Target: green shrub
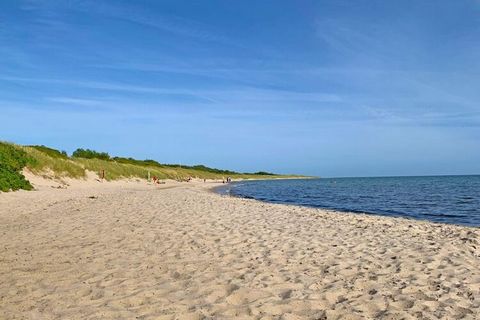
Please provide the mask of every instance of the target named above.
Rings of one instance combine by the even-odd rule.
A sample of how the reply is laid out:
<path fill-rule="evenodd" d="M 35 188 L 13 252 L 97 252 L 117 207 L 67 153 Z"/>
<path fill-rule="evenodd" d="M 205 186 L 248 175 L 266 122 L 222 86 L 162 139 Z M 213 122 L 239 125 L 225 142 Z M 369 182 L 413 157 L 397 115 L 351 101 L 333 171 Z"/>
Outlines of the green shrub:
<path fill-rule="evenodd" d="M 233 175 L 238 174 L 237 172 L 212 168 L 202 165 L 197 165 L 191 166 L 176 164 L 162 164 L 154 160 L 146 159 L 148 160 L 138 160 L 131 158 L 115 157 L 111 159 L 118 163 L 137 165 L 144 166 L 163 168 L 171 168 L 193 170 L 200 171 L 208 173 L 222 174 L 229 175 Z"/>
<path fill-rule="evenodd" d="M 28 164 L 33 164 L 35 161 L 27 156 L 27 154 L 22 150 L 10 144 L 0 142 L 0 191 L 7 192 L 11 190 L 16 190 L 20 189 L 31 190 L 33 188 L 29 181 L 21 174 L 21 170 Z"/>
<path fill-rule="evenodd" d="M 119 157 L 115 157 L 111 159 L 118 163 L 129 164 L 137 165 L 142 166 L 150 166 L 163 167 L 163 165 L 158 162 L 154 160 L 140 160 L 134 159 L 130 157 L 129 158 Z"/>
<path fill-rule="evenodd" d="M 96 159 L 107 160 L 111 160 L 109 154 L 105 152 L 99 152 L 92 150 L 79 148 L 73 152 L 72 156 L 76 158 Z"/>
<path fill-rule="evenodd" d="M 276 174 L 268 172 L 262 171 L 257 172 L 253 173 L 253 175 L 268 175 L 266 176 L 270 175 L 272 176 Z"/>
<path fill-rule="evenodd" d="M 33 188 L 29 181 L 25 179 L 25 178 L 20 172 L 14 171 L 5 167 L 0 164 L 0 191 L 4 192 L 13 191 L 21 189 L 28 190 L 32 190 Z"/>

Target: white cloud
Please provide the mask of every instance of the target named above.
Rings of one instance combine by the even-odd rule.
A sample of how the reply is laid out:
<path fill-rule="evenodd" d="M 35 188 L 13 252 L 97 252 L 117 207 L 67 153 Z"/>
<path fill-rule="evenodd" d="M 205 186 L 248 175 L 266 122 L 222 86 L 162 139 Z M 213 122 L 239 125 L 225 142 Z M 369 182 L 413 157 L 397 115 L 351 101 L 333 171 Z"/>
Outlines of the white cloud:
<path fill-rule="evenodd" d="M 74 105 L 87 106 L 95 106 L 102 105 L 103 101 L 99 100 L 89 99 L 78 98 L 66 97 L 47 97 L 46 100 L 52 102 L 64 104 Z"/>

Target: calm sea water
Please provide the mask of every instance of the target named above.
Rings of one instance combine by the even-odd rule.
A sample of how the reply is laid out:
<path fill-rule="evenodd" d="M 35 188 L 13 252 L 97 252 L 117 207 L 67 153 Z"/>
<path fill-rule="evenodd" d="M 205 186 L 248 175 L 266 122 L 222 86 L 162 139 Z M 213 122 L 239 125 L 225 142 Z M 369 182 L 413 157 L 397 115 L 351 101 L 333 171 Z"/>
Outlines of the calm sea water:
<path fill-rule="evenodd" d="M 218 192 L 270 202 L 299 205 L 361 213 L 366 213 L 428 220 L 438 222 L 475 226 L 480 227 L 480 174 L 469 176 L 440 176 L 418 177 L 392 177 L 307 179 L 260 181 L 249 181 L 233 183 L 221 188 Z"/>

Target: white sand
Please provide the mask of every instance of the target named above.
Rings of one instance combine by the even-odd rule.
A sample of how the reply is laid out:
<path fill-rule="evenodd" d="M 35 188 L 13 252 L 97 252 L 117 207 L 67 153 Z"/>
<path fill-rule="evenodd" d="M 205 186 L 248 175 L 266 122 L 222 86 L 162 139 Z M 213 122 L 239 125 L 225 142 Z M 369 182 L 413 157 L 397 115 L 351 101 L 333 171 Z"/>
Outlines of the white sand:
<path fill-rule="evenodd" d="M 480 319 L 480 229 L 389 218 L 331 212 L 220 196 L 207 191 L 208 183 L 168 183 L 159 187 L 138 183 L 69 182 L 69 189 L 54 189 L 38 180 L 40 191 L 0 194 L 0 319 L 376 319 Z"/>

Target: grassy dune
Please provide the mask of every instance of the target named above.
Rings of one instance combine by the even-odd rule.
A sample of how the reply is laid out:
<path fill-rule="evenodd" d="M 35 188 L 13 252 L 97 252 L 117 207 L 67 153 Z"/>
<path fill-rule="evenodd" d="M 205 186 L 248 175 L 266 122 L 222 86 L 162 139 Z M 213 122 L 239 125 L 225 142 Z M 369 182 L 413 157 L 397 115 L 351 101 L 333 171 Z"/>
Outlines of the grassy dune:
<path fill-rule="evenodd" d="M 73 158 L 54 156 L 38 149 L 33 147 L 27 147 L 17 146 L 21 149 L 30 157 L 36 161 L 26 166 L 29 170 L 36 174 L 41 175 L 53 176 L 55 178 L 69 177 L 74 178 L 82 178 L 86 176 L 85 168 Z"/>
<path fill-rule="evenodd" d="M 147 179 L 150 172 L 150 177 L 156 176 L 160 179 L 170 179 L 181 180 L 189 178 L 214 179 L 223 179 L 229 176 L 233 178 L 248 179 L 267 179 L 293 176 L 283 176 L 262 172 L 249 174 L 211 168 L 202 165 L 196 166 L 175 165 L 161 164 L 153 160 L 137 160 L 129 158 L 111 158 L 105 153 L 97 153 L 91 150 L 76 152 L 77 156 L 70 157 L 64 152 L 43 146 L 21 146 L 8 143 L 0 142 L 0 177 L 1 191 L 5 191 L 21 189 L 31 189 L 30 183 L 24 179 L 21 170 L 26 168 L 38 175 L 54 178 L 70 177 L 79 179 L 85 178 L 87 170 L 97 173 L 104 171 L 106 180 L 113 180 L 125 178 L 134 178 Z M 90 158 L 85 158 L 77 155 L 85 155 Z M 94 157 L 99 154 L 102 159 Z"/>

